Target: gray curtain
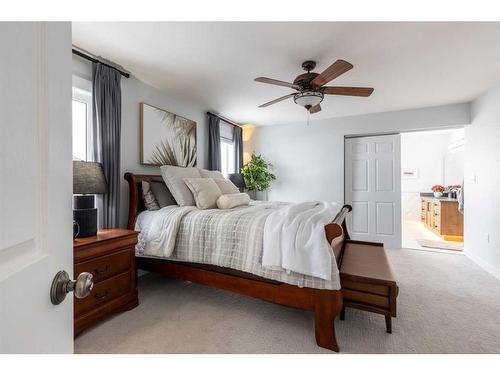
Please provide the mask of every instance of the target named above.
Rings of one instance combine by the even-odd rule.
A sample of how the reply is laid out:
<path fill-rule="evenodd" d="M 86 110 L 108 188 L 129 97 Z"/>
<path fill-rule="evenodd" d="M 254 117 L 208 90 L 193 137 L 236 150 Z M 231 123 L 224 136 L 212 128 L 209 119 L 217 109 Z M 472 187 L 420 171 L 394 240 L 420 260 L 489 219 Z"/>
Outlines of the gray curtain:
<path fill-rule="evenodd" d="M 243 167 L 243 148 L 242 129 L 241 127 L 235 126 L 233 130 L 233 139 L 235 150 L 235 167 L 236 173 L 240 173 L 241 168 Z"/>
<path fill-rule="evenodd" d="M 218 117 L 208 114 L 209 128 L 209 140 L 208 151 L 209 155 L 208 166 L 210 170 L 221 170 L 221 161 L 220 138 L 220 120 Z"/>
<path fill-rule="evenodd" d="M 94 160 L 102 164 L 104 172 L 108 185 L 108 193 L 102 196 L 102 209 L 100 209 L 100 227 L 107 228 L 117 228 L 119 224 L 120 175 L 120 144 L 121 122 L 121 75 L 117 70 L 98 62 L 93 65 L 93 138 Z"/>

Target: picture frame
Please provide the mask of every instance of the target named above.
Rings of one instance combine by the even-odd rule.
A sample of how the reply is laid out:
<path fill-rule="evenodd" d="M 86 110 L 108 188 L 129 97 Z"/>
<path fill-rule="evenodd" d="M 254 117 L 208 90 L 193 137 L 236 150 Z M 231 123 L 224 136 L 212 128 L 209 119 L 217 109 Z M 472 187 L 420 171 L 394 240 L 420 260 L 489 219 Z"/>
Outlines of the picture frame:
<path fill-rule="evenodd" d="M 140 164 L 153 166 L 170 165 L 185 167 L 194 167 L 197 163 L 197 147 L 196 122 L 166 110 L 141 101 L 140 106 Z"/>

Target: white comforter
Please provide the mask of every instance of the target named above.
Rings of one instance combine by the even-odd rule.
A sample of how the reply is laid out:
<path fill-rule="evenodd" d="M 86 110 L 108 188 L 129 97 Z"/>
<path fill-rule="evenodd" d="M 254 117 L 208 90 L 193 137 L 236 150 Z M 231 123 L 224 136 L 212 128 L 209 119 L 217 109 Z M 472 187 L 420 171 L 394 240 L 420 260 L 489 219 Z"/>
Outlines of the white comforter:
<path fill-rule="evenodd" d="M 145 243 L 144 251 L 148 254 L 154 256 L 167 258 L 171 256 L 175 247 L 177 235 L 182 218 L 188 213 L 197 209 L 193 206 L 176 207 L 174 206 L 168 206 L 161 209 L 159 213 L 151 223 Z"/>
<path fill-rule="evenodd" d="M 323 246 L 312 227 L 318 228 L 324 239 L 324 230 L 322 224 L 331 221 L 335 215 L 333 205 L 322 213 L 317 202 L 312 207 L 275 202 L 251 202 L 251 206 L 244 206 L 226 210 L 218 209 L 200 210 L 194 207 L 185 207 L 169 206 L 157 211 L 144 211 L 137 217 L 136 230 L 140 231 L 136 252 L 136 256 L 166 258 L 177 261 L 208 264 L 235 269 L 265 278 L 303 287 L 335 290 L 340 289 L 339 273 L 334 257 L 322 256 Z M 291 227 L 279 232 L 291 241 L 298 241 L 306 246 L 301 260 L 297 257 L 296 262 L 303 261 L 305 265 L 301 270 L 314 269 L 312 273 L 324 276 L 324 278 L 293 271 L 291 267 L 285 270 L 279 266 L 273 267 L 263 267 L 262 260 L 265 228 L 277 227 L 275 219 L 266 224 L 269 216 L 278 212 L 289 218 L 283 222 L 291 222 L 300 233 L 298 237 Z M 282 254 L 282 242 L 267 243 L 266 254 L 277 245 Z M 320 249 L 313 249 L 315 242 L 319 242 Z M 284 256 L 286 262 L 293 257 Z M 328 274 L 324 274 L 325 268 L 329 270 Z M 312 260 L 307 260 L 307 256 L 312 256 Z M 317 264 L 319 268 L 315 270 Z"/>
<path fill-rule="evenodd" d="M 267 218 L 264 229 L 262 266 L 271 268 L 275 267 L 331 281 L 332 274 L 331 270 L 332 256 L 331 245 L 326 241 L 324 226 L 333 220 L 342 207 L 338 204 L 331 202 L 303 202 L 305 203 L 294 204 L 283 208 L 270 214 Z"/>

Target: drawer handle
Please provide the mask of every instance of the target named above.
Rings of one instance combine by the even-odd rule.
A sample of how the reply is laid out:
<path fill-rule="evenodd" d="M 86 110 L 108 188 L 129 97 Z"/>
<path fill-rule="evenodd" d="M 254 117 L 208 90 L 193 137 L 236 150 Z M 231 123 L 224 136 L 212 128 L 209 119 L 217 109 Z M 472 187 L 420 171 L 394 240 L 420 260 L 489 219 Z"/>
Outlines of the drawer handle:
<path fill-rule="evenodd" d="M 105 289 L 107 290 L 101 293 L 97 293 L 94 295 L 95 299 L 100 300 L 102 300 L 106 298 L 111 290 L 108 288 L 109 289 Z"/>
<path fill-rule="evenodd" d="M 94 271 L 97 275 L 101 275 L 108 272 L 110 268 L 110 264 L 107 264 L 104 268 L 100 269 L 95 269 Z"/>

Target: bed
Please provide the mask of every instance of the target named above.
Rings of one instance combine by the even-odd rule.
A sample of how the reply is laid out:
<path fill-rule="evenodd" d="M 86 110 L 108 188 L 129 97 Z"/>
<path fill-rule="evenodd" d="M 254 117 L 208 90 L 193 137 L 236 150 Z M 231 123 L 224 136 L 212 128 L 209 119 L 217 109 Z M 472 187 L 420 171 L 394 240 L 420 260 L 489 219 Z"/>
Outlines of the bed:
<path fill-rule="evenodd" d="M 130 191 L 128 225 L 128 229 L 137 229 L 141 231 L 136 253 L 138 268 L 181 279 L 214 287 L 291 307 L 313 311 L 315 318 L 315 338 L 319 346 L 335 351 L 339 350 L 335 335 L 334 319 L 342 311 L 342 298 L 339 279 L 326 280 L 281 270 L 271 270 L 261 267 L 257 255 L 259 251 L 255 244 L 261 240 L 260 226 L 248 224 L 265 220 L 268 212 L 279 207 L 268 204 L 254 204 L 250 207 L 228 210 L 184 210 L 179 226 L 175 247 L 167 260 L 163 254 L 149 251 L 145 240 L 155 215 L 174 215 L 182 208 L 176 207 L 165 207 L 158 212 L 145 210 L 141 189 L 142 181 L 162 180 L 160 175 L 141 175 L 126 173 L 125 178 L 128 182 Z M 339 212 L 332 223 L 325 226 L 325 233 L 328 243 L 332 243 L 332 271 L 337 269 L 345 239 L 349 238 L 344 218 L 352 207 L 345 205 Z M 206 250 L 212 248 L 224 248 L 224 245 L 234 253 L 229 258 L 223 253 L 212 253 Z M 234 241 L 231 246 L 222 244 Z M 226 223 L 237 223 L 227 227 Z"/>

